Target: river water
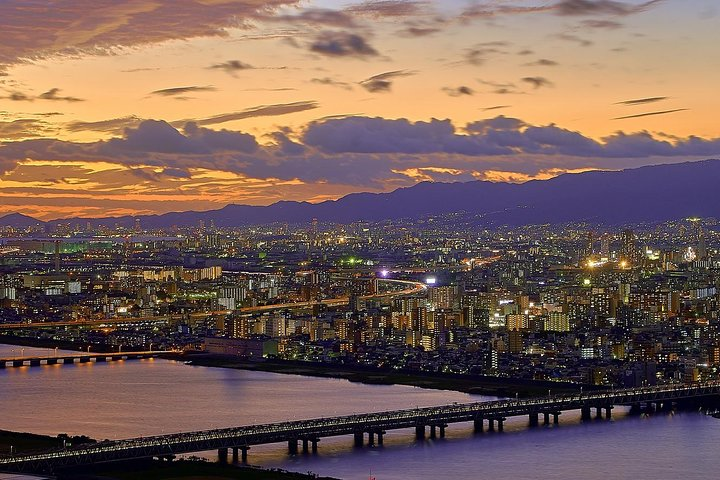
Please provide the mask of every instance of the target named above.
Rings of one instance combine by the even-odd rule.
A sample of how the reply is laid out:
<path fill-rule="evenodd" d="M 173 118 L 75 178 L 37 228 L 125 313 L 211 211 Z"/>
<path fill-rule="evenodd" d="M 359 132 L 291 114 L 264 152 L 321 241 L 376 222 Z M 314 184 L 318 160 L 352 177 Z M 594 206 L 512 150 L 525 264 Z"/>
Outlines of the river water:
<path fill-rule="evenodd" d="M 429 390 L 406 386 L 363 385 L 342 380 L 193 366 L 167 360 L 144 360 L 101 364 L 12 368 L 0 370 L 0 429 L 49 434 L 84 434 L 98 439 L 121 438 L 287 420 L 484 400 L 489 398 L 456 392 Z M 580 423 L 578 412 L 564 412 L 558 426 L 528 430 L 526 417 L 508 420 L 505 432 L 473 435 L 469 424 L 452 424 L 445 439 L 414 441 L 412 430 L 389 431 L 383 447 L 352 448 L 352 437 L 322 438 L 317 455 L 287 456 L 285 445 L 256 446 L 250 450 L 250 463 L 353 480 L 367 479 L 371 471 L 377 479 L 468 479 L 505 477 L 519 480 L 545 478 L 565 480 L 633 478 L 676 479 L 709 479 L 720 469 L 720 420 L 694 413 L 640 417 L 627 417 L 623 408 L 614 409 L 614 419 Z M 20 347 L 0 346 L 0 357 L 12 356 Z M 26 348 L 24 354 L 47 354 L 49 350 Z"/>

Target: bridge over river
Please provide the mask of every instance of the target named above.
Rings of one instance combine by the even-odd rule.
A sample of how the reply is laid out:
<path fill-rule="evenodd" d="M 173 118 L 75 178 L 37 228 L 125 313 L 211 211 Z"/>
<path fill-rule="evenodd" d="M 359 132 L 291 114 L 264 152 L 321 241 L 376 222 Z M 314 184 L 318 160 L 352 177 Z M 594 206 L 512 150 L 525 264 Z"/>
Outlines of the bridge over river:
<path fill-rule="evenodd" d="M 640 388 L 582 392 L 529 399 L 508 399 L 493 401 L 420 408 L 295 421 L 154 436 L 112 441 L 48 452 L 0 457 L 0 471 L 17 472 L 48 472 L 64 467 L 151 457 L 163 457 L 217 449 L 222 459 L 226 459 L 232 449 L 234 462 L 240 454 L 243 462 L 247 461 L 248 451 L 254 445 L 287 442 L 289 454 L 298 454 L 301 444 L 303 452 L 316 451 L 321 438 L 352 434 L 356 447 L 365 443 L 382 445 L 384 436 L 391 430 L 413 428 L 417 438 L 422 440 L 429 431 L 430 437 L 443 436 L 448 425 L 461 422 L 473 422 L 477 433 L 490 430 L 502 431 L 505 420 L 510 417 L 528 416 L 530 426 L 538 426 L 542 417 L 544 424 L 558 423 L 562 411 L 581 410 L 583 420 L 591 419 L 592 409 L 596 409 L 597 415 L 609 418 L 615 405 L 628 405 L 636 408 L 647 405 L 663 409 L 686 406 L 689 402 L 707 400 L 720 395 L 720 382 L 690 385 L 679 384 Z"/>
<path fill-rule="evenodd" d="M 72 354 L 63 353 L 45 356 L 22 356 L 16 357 L 0 358 L 0 369 L 23 367 L 34 367 L 46 365 L 70 365 L 88 363 L 94 363 L 155 358 L 164 353 L 176 353 L 171 351 L 134 351 L 123 353 L 86 353 Z"/>

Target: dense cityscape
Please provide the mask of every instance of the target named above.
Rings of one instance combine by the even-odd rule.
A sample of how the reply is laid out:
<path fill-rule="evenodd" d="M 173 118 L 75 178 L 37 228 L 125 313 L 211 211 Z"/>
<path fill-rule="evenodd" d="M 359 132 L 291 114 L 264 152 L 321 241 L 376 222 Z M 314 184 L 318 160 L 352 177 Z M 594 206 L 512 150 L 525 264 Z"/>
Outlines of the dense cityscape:
<path fill-rule="evenodd" d="M 720 176 L 719 0 L 0 0 L 0 480 L 491 480 L 708 479 L 720 469 Z"/>
<path fill-rule="evenodd" d="M 381 223 L 273 225 L 227 230 L 208 225 L 164 231 L 146 231 L 138 220 L 133 229 L 62 225 L 50 232 L 6 227 L 2 231 L 1 335 L 8 343 L 17 338 L 82 350 L 117 351 L 150 350 L 202 351 L 260 362 L 269 359 L 408 371 L 479 375 L 627 387 L 716 379 L 720 358 L 717 287 L 719 263 L 715 220 L 693 218 L 661 224 L 603 227 L 580 224 L 484 230 L 471 217 L 460 214 Z"/>

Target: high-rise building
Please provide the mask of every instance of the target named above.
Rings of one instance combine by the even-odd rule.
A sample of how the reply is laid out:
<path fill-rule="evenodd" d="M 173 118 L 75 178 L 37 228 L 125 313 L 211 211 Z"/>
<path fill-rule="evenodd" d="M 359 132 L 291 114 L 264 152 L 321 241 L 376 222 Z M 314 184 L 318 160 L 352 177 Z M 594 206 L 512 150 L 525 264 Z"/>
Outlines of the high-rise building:
<path fill-rule="evenodd" d="M 635 265 L 638 260 L 638 252 L 636 238 L 635 233 L 631 230 L 626 230 L 622 232 L 621 249 L 620 254 L 621 261 L 627 262 L 631 265 Z"/>

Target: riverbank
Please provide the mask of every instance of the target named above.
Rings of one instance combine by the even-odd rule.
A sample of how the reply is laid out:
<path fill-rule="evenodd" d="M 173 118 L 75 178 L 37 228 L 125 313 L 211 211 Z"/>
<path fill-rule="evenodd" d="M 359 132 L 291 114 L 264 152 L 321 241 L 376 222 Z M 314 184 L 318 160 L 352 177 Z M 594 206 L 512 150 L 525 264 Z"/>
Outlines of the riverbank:
<path fill-rule="evenodd" d="M 80 436 L 72 437 L 65 434 L 61 434 L 55 437 L 30 433 L 0 430 L 0 455 L 17 454 L 25 454 L 61 448 L 65 446 L 77 445 L 87 443 L 94 443 L 94 440 L 84 436 Z"/>
<path fill-rule="evenodd" d="M 581 385 L 567 382 L 556 382 L 505 377 L 423 372 L 355 366 L 335 365 L 307 362 L 265 359 L 261 361 L 249 361 L 233 356 L 212 355 L 201 352 L 186 352 L 175 354 L 163 354 L 163 358 L 186 362 L 201 366 L 238 369 L 329 378 L 341 378 L 353 382 L 384 385 L 406 385 L 430 389 L 458 391 L 473 394 L 502 397 L 531 397 L 546 396 L 549 391 L 556 393 L 566 393 L 577 392 Z M 62 349 L 77 350 L 83 346 L 67 342 L 59 342 L 47 339 L 37 339 L 7 335 L 0 335 L 0 343 L 45 348 L 58 347 Z M 91 351 L 109 352 L 112 347 L 93 344 Z M 585 390 L 599 388 L 591 385 L 582 385 Z"/>
<path fill-rule="evenodd" d="M 581 386 L 573 383 L 541 381 L 474 375 L 423 373 L 411 371 L 337 365 L 326 365 L 317 363 L 274 360 L 266 360 L 258 362 L 244 360 L 237 357 L 214 355 L 197 352 L 188 353 L 163 355 L 164 358 L 187 362 L 200 366 L 248 370 L 287 374 L 331 378 L 341 378 L 353 382 L 384 385 L 407 385 L 422 388 L 459 391 L 466 393 L 502 397 L 531 397 L 546 396 L 549 390 L 553 393 L 566 393 L 578 391 Z M 582 385 L 587 389 L 594 387 Z"/>
<path fill-rule="evenodd" d="M 257 467 L 215 463 L 203 459 L 184 458 L 170 461 L 152 459 L 142 459 L 69 468 L 58 472 L 56 478 L 60 480 L 133 480 L 137 479 L 150 480 L 168 480 L 186 478 L 196 480 L 232 480 L 236 479 L 249 480 L 307 480 L 321 478 L 313 474 L 303 474 L 274 469 L 265 469 Z M 95 441 L 85 436 L 73 437 L 61 434 L 56 437 L 29 433 L 0 430 L 0 455 L 36 453 L 84 443 L 92 443 Z M 334 480 L 324 476 L 324 480 Z"/>
<path fill-rule="evenodd" d="M 191 458 L 168 461 L 153 459 L 145 459 L 126 462 L 119 462 L 108 464 L 101 464 L 88 467 L 75 468 L 58 473 L 56 479 L 61 480 L 173 480 L 180 479 L 201 480 L 335 480 L 328 477 L 320 477 L 311 473 L 303 474 L 277 469 L 266 469 L 255 467 L 216 463 L 200 459 Z"/>

